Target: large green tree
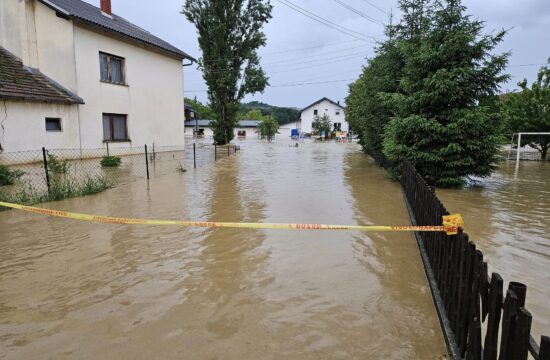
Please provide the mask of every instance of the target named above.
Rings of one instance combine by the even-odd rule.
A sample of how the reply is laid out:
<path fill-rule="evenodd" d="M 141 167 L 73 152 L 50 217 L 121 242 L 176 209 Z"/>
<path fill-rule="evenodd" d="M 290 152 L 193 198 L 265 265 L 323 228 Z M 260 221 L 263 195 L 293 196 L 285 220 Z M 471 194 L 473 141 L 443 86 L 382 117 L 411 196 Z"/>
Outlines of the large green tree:
<path fill-rule="evenodd" d="M 398 92 L 388 95 L 385 100 L 392 108 L 395 115 L 386 127 L 384 139 L 384 154 L 393 161 L 410 160 L 429 183 L 444 187 L 458 186 L 464 183 L 464 178 L 470 176 L 488 177 L 494 169 L 497 161 L 499 116 L 478 103 L 481 98 L 494 95 L 499 89 L 499 85 L 509 77 L 503 74 L 509 54 L 494 54 L 495 47 L 502 41 L 506 31 L 483 35 L 484 22 L 465 15 L 465 9 L 460 0 L 442 0 L 430 2 L 425 0 L 401 0 L 402 12 L 411 16 L 404 17 L 400 27 L 398 46 L 405 62 Z M 423 9 L 420 16 L 414 10 L 419 8 Z"/>
<path fill-rule="evenodd" d="M 208 97 L 210 105 L 217 116 L 212 125 L 214 132 L 214 139 L 217 144 L 224 144 L 230 142 L 234 136 L 233 130 L 237 123 L 237 114 L 241 101 L 245 95 L 257 92 L 262 92 L 268 84 L 268 79 L 260 64 L 260 59 L 257 52 L 258 48 L 266 44 L 266 37 L 262 30 L 263 25 L 268 22 L 271 17 L 272 6 L 268 0 L 186 0 L 182 11 L 188 20 L 196 26 L 199 45 L 202 51 L 202 58 L 198 61 L 208 88 Z"/>
<path fill-rule="evenodd" d="M 527 78 L 517 85 L 521 88 L 521 92 L 506 94 L 503 98 L 503 109 L 509 128 L 514 132 L 550 132 L 550 68 L 547 66 L 543 66 L 538 73 L 537 80 L 531 85 L 531 89 L 527 85 Z M 550 144 L 550 135 L 526 135 L 522 137 L 522 146 L 528 145 L 538 150 L 541 154 L 541 160 L 546 161 Z M 550 58 L 548 62 L 550 66 Z"/>
<path fill-rule="evenodd" d="M 364 151 L 380 161 L 382 153 L 385 127 L 393 115 L 392 108 L 381 100 L 381 94 L 388 93 L 393 93 L 397 91 L 403 65 L 403 60 L 395 41 L 395 27 L 390 25 L 387 30 L 388 39 L 377 47 L 375 55 L 364 68 L 359 78 L 349 86 L 349 93 L 346 99 L 346 119 L 350 125 L 350 129 L 358 135 Z"/>

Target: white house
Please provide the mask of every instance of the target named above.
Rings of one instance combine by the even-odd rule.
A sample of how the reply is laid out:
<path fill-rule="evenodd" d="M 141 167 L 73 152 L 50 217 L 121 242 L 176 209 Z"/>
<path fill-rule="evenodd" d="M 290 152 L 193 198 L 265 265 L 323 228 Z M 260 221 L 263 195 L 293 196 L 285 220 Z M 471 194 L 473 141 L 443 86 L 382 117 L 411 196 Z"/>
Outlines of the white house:
<path fill-rule="evenodd" d="M 328 115 L 332 124 L 332 128 L 336 130 L 349 131 L 349 124 L 345 121 L 344 107 L 337 102 L 335 102 L 325 97 L 306 107 L 300 111 L 300 120 L 287 126 L 296 126 L 296 129 L 301 133 L 309 134 L 313 132 L 312 123 L 316 116 L 322 117 L 324 114 Z"/>
<path fill-rule="evenodd" d="M 183 67 L 196 59 L 112 12 L 110 0 L 101 0 L 101 9 L 80 0 L 0 0 L 0 111 L 1 115 L 0 142 L 1 151 L 7 152 L 48 148 L 103 148 L 108 142 L 113 147 L 141 146 L 154 143 L 160 146 L 184 146 Z"/>
<path fill-rule="evenodd" d="M 185 132 L 186 136 L 193 136 L 197 132 L 200 138 L 208 138 L 213 136 L 213 130 L 210 124 L 212 120 L 200 120 L 196 119 L 194 120 L 189 120 L 185 121 Z M 254 120 L 240 120 L 238 124 L 234 129 L 234 136 L 237 138 L 258 138 L 257 129 L 260 121 Z"/>

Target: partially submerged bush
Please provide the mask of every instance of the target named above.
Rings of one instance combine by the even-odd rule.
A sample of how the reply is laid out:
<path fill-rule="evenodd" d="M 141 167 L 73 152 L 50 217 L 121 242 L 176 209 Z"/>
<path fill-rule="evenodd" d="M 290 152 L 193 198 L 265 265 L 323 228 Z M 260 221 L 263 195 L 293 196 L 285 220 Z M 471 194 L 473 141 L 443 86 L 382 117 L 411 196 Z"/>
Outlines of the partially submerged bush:
<path fill-rule="evenodd" d="M 121 165 L 121 158 L 116 156 L 104 156 L 100 162 L 102 167 L 117 167 Z"/>
<path fill-rule="evenodd" d="M 88 177 L 82 181 L 76 181 L 72 179 L 63 177 L 52 180 L 49 191 L 46 189 L 41 189 L 34 187 L 31 183 L 25 182 L 13 189 L 6 191 L 0 191 L 0 201 L 29 205 L 44 202 L 62 200 L 68 198 L 90 195 L 99 193 L 109 188 L 110 184 L 104 176 L 94 176 Z"/>
<path fill-rule="evenodd" d="M 0 165 L 0 186 L 9 185 L 13 185 L 23 174 L 24 176 L 24 172 L 20 170 L 13 170 L 8 167 L 4 165 Z"/>
<path fill-rule="evenodd" d="M 49 171 L 56 174 L 63 174 L 67 172 L 70 166 L 66 160 L 60 161 L 56 156 L 52 154 L 48 154 L 47 157 L 47 162 Z"/>

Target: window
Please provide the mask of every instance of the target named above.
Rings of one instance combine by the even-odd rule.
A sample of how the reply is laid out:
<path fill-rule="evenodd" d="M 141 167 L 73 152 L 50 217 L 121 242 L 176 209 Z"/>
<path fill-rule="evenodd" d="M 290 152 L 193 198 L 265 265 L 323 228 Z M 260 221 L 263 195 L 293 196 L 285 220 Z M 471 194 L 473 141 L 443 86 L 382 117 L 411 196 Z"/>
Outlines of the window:
<path fill-rule="evenodd" d="M 58 132 L 62 131 L 61 123 L 61 119 L 59 118 L 46 118 L 45 121 L 46 127 L 46 131 L 51 132 Z"/>
<path fill-rule="evenodd" d="M 314 109 L 314 115 L 318 115 L 318 110 L 316 109 Z"/>
<path fill-rule="evenodd" d="M 339 116 L 340 114 L 340 110 L 336 110 L 335 113 L 336 116 Z"/>
<path fill-rule="evenodd" d="M 127 115 L 117 114 L 103 114 L 103 133 L 104 141 L 129 141 L 127 127 Z"/>
<path fill-rule="evenodd" d="M 341 123 L 334 123 L 334 130 L 336 131 L 340 131 L 341 129 Z"/>
<path fill-rule="evenodd" d="M 116 84 L 125 84 L 124 64 L 125 62 L 124 58 L 119 57 L 100 52 L 99 54 L 100 62 L 100 67 L 101 81 Z"/>

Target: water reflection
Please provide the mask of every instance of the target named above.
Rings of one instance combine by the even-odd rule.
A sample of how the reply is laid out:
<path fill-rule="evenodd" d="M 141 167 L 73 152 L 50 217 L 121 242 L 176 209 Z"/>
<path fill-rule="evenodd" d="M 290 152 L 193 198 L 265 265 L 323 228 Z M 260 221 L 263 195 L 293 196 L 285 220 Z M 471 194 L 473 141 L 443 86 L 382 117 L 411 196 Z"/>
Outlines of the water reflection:
<path fill-rule="evenodd" d="M 493 176 L 482 181 L 482 186 L 457 190 L 437 190 L 438 195 L 450 211 L 463 213 L 467 231 L 475 242 L 483 251 L 491 271 L 497 271 L 508 281 L 512 280 L 526 283 L 528 287 L 527 307 L 533 314 L 533 332 L 538 340 L 542 333 L 550 335 L 550 303 L 548 299 L 550 292 L 550 284 L 548 280 L 548 269 L 550 269 L 550 237 L 547 232 L 550 227 L 550 164 L 546 163 L 522 161 L 516 175 L 515 162 L 505 162 Z"/>
<path fill-rule="evenodd" d="M 376 302 L 376 310 L 381 311 L 391 326 L 389 330 L 397 334 L 411 333 L 419 329 L 428 329 L 412 345 L 413 352 L 405 353 L 407 358 L 429 358 L 434 355 L 433 344 L 441 341 L 437 319 L 433 316 L 425 316 L 435 312 L 427 281 L 421 281 L 426 278 L 413 234 L 401 233 L 369 233 L 356 235 L 356 243 L 354 247 L 357 253 L 357 260 L 376 276 L 382 290 L 369 300 Z M 399 184 L 387 180 L 385 171 L 375 164 L 373 160 L 360 154 L 352 153 L 346 157 L 345 178 L 353 195 L 355 216 L 358 224 L 364 225 L 377 224 L 381 225 L 394 224 L 408 224 L 409 220 L 406 210 L 399 198 L 402 196 Z M 441 348 L 441 355 L 446 352 Z"/>

